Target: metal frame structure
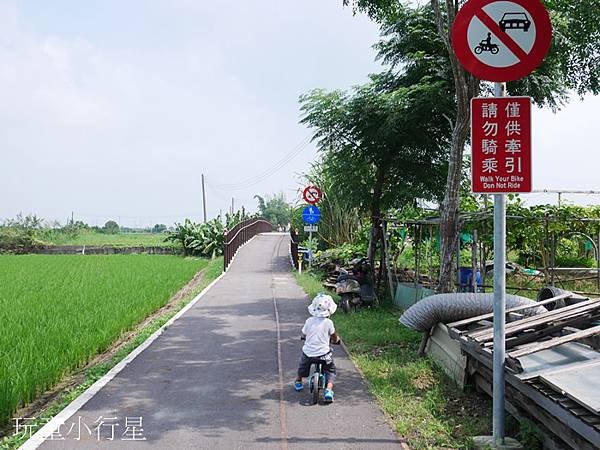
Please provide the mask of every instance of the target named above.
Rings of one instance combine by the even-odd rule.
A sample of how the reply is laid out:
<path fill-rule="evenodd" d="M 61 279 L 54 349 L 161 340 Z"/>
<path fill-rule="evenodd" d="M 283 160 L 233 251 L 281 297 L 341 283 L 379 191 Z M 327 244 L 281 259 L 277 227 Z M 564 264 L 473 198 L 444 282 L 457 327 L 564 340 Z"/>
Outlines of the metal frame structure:
<path fill-rule="evenodd" d="M 571 222 L 590 222 L 596 224 L 597 237 L 593 237 L 581 232 L 568 232 L 561 235 L 548 231 L 541 250 L 546 254 L 548 263 L 537 268 L 546 274 L 547 284 L 565 288 L 565 283 L 587 279 L 595 279 L 597 287 L 596 292 L 585 292 L 573 291 L 581 294 L 595 296 L 600 296 L 600 219 L 572 217 Z M 579 268 L 560 268 L 555 266 L 558 243 L 562 239 L 575 235 L 580 236 L 592 242 L 595 258 L 597 263 L 596 268 L 583 267 Z M 492 218 L 492 213 L 485 211 L 471 214 L 460 214 L 459 223 L 463 225 L 468 224 L 481 223 L 481 227 L 475 229 L 473 247 L 479 246 L 479 249 L 473 248 L 472 269 L 474 274 L 478 268 L 482 274 L 482 281 L 485 281 L 485 264 L 488 255 L 483 246 L 479 245 L 483 238 L 491 231 L 489 224 Z M 415 257 L 415 283 L 420 284 L 422 272 L 422 238 L 423 234 L 433 235 L 433 230 L 439 228 L 439 217 L 426 219 L 398 221 L 392 218 L 384 218 L 385 225 L 392 224 L 396 227 L 412 227 L 416 236 L 414 249 Z M 433 252 L 430 248 L 427 257 L 429 265 L 427 275 L 430 287 L 433 287 L 437 274 L 432 273 L 433 263 Z M 567 271 L 579 271 L 596 272 L 595 274 L 582 277 L 564 278 L 560 273 Z M 539 290 L 538 288 L 531 288 L 530 284 L 536 277 L 532 275 L 524 286 L 506 286 L 507 289 L 516 291 Z M 507 226 L 510 230 L 510 223 L 514 221 L 523 220 L 531 221 L 533 219 L 520 216 L 507 216 Z M 560 219 L 547 216 L 538 219 L 538 223 L 545 223 L 547 231 L 549 223 Z M 457 285 L 460 285 L 459 273 L 460 265 L 457 257 L 456 275 Z M 482 282 L 482 288 L 490 288 L 493 286 Z M 479 260 L 479 264 L 475 263 Z"/>

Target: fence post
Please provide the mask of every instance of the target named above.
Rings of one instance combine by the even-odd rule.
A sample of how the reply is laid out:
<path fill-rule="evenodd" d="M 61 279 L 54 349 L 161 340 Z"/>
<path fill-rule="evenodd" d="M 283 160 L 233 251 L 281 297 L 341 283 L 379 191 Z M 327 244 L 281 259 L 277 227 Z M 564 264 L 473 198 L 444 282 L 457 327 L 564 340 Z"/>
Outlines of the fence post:
<path fill-rule="evenodd" d="M 228 235 L 226 227 L 224 230 L 223 253 L 224 265 L 224 270 L 226 270 L 228 265 L 227 261 L 228 241 Z"/>

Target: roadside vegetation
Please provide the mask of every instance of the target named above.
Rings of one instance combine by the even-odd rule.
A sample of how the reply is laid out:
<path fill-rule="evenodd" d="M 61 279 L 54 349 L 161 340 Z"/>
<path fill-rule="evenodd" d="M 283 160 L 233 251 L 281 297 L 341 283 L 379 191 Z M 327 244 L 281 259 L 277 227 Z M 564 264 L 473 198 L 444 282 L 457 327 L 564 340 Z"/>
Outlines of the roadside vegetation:
<path fill-rule="evenodd" d="M 208 261 L 204 259 L 149 255 L 82 256 L 78 255 L 0 255 L 0 346 L 2 353 L 0 360 L 0 422 L 7 420 L 17 407 L 25 405 L 50 388 L 66 374 L 83 366 L 95 355 L 104 351 L 121 335 L 163 305 L 201 269 L 206 268 Z"/>
<path fill-rule="evenodd" d="M 226 230 L 231 230 L 238 224 L 244 221 L 257 217 L 257 215 L 251 215 L 242 210 L 231 214 L 227 212 L 223 222 L 220 216 L 204 223 L 195 223 L 188 218 L 182 223 L 176 223 L 173 229 L 168 231 L 164 240 L 182 248 L 184 255 L 190 255 L 208 257 L 212 258 L 222 255 L 225 235 Z"/>
<path fill-rule="evenodd" d="M 278 193 L 280 194 L 268 195 L 264 197 L 259 195 L 254 196 L 258 203 L 258 215 L 272 223 L 276 227 L 285 227 L 290 223 L 291 215 L 291 210 L 290 206 L 287 202 L 284 193 Z"/>
<path fill-rule="evenodd" d="M 447 448 L 471 448 L 471 436 L 489 434 L 491 427 L 491 404 L 489 400 L 474 393 L 461 391 L 431 360 L 418 357 L 418 349 L 421 338 L 421 333 L 410 330 L 398 323 L 399 313 L 390 308 L 384 307 L 377 309 L 363 309 L 354 314 L 346 315 L 339 310 L 332 318 L 339 333 L 351 354 L 352 358 L 364 374 L 370 386 L 370 390 L 393 423 L 395 430 L 408 441 L 409 448 L 420 449 Z M 323 289 L 320 279 L 308 272 L 297 276 L 297 280 L 311 298 Z"/>
<path fill-rule="evenodd" d="M 82 369 L 83 373 L 74 373 L 72 378 L 76 379 L 75 383 L 70 387 L 60 391 L 56 398 L 35 413 L 35 419 L 29 423 L 34 433 L 50 419 L 57 414 L 80 395 L 162 326 L 222 273 L 223 263 L 222 258 L 216 258 L 208 263 L 207 267 L 202 272 L 203 276 L 198 284 L 175 304 L 174 307 L 156 317 L 146 325 L 141 325 L 132 331 L 131 336 L 127 336 L 124 345 L 117 347 L 115 351 L 110 354 L 108 358 L 97 364 L 92 364 Z M 27 440 L 27 436 L 22 433 L 16 435 L 8 427 L 5 439 L 0 438 L 0 448 L 4 450 L 13 450 L 18 448 Z M 0 437 L 3 430 L 0 426 Z M 77 378 L 81 380 L 77 383 Z"/>
<path fill-rule="evenodd" d="M 469 103 L 472 97 L 492 95 L 492 84 L 472 77 L 458 62 L 449 38 L 455 16 L 462 3 L 433 0 L 417 4 L 386 0 L 342 0 L 355 12 L 363 12 L 380 26 L 381 38 L 373 45 L 383 66 L 381 73 L 370 74 L 366 83 L 347 90 L 314 88 L 300 97 L 301 123 L 309 127 L 318 150 L 318 157 L 304 176 L 305 182 L 320 185 L 324 194 L 318 233 L 310 243 L 303 229 L 300 206 L 292 215 L 292 227 L 299 230 L 300 245 L 311 248 L 316 255 L 316 265 L 329 274 L 355 257 L 366 257 L 376 273 L 378 288 L 392 297 L 397 281 L 424 283 L 422 274 L 427 273 L 427 286 L 440 293 L 457 290 L 456 266 L 477 267 L 489 286 L 493 269 L 492 207 L 487 196 L 471 193 L 469 156 L 464 153 L 469 131 Z M 511 262 L 525 269 L 510 274 L 509 283 L 519 295 L 535 297 L 536 288 L 549 284 L 585 292 L 599 292 L 600 286 L 592 273 L 562 275 L 549 267 L 595 267 L 599 260 L 600 207 L 577 207 L 569 204 L 525 207 L 518 196 L 508 194 L 507 251 Z M 566 0 L 543 0 L 552 21 L 554 38 L 552 48 L 542 65 L 525 78 L 507 84 L 509 95 L 529 95 L 536 106 L 557 109 L 567 103 L 574 92 L 580 95 L 600 93 L 600 60 L 596 57 L 600 34 L 600 9 L 592 2 L 573 3 Z"/>
<path fill-rule="evenodd" d="M 374 139 L 354 140 L 357 135 L 371 135 L 388 136 L 403 131 L 394 127 L 404 123 L 411 124 L 404 129 L 410 134 L 423 125 L 442 117 L 447 119 L 447 129 L 435 128 L 448 143 L 445 150 L 447 165 L 433 163 L 426 171 L 427 184 L 440 175 L 445 179 L 445 187 L 438 194 L 440 225 L 440 254 L 442 263 L 439 267 L 438 292 L 449 292 L 454 289 L 452 268 L 456 245 L 461 231 L 459 190 L 463 173 L 465 150 L 469 135 L 470 101 L 473 97 L 489 95 L 492 90 L 491 83 L 480 80 L 468 73 L 458 60 L 450 39 L 450 34 L 457 12 L 464 3 L 433 0 L 422 3 L 405 3 L 392 0 L 343 0 L 344 4 L 364 13 L 380 25 L 382 39 L 375 46 L 379 53 L 379 58 L 388 66 L 386 72 L 371 77 L 372 94 L 362 104 L 362 126 L 348 135 L 344 126 L 352 121 L 352 116 L 336 114 L 326 127 L 319 126 L 319 114 L 308 116 L 308 123 L 316 129 L 315 137 L 321 138 L 321 150 L 324 154 L 350 142 L 364 156 L 372 154 Z M 600 39 L 600 9 L 595 1 L 574 3 L 567 0 L 544 0 L 544 5 L 550 15 L 553 31 L 552 47 L 542 64 L 528 76 L 507 84 L 509 95 L 529 95 L 535 105 L 556 110 L 566 103 L 574 92 L 580 96 L 600 93 L 600 61 L 597 56 Z M 406 97 L 405 92 L 421 91 L 422 108 L 407 108 L 410 102 L 401 101 L 387 115 L 386 120 L 371 121 L 382 112 L 382 108 L 373 108 L 384 97 Z M 386 139 L 379 147 L 379 154 L 387 154 L 394 160 L 402 160 L 404 154 L 422 154 L 432 149 L 421 141 L 418 149 L 407 149 Z M 386 176 L 373 178 L 378 184 L 403 177 L 410 179 L 411 175 L 394 171 Z M 388 195 L 389 191 L 375 189 L 371 204 L 376 207 Z M 331 117 L 330 112 L 337 110 L 328 101 L 319 106 L 323 117 Z M 371 253 L 381 234 L 374 226 Z M 415 198 L 427 198 L 435 191 L 425 190 Z M 443 101 L 427 105 L 436 99 L 439 92 Z M 375 226 L 379 218 L 372 214 L 371 221 Z M 404 170 L 414 171 L 410 161 Z M 358 174 L 358 169 L 347 173 Z"/>
<path fill-rule="evenodd" d="M 163 224 L 156 224 L 153 228 L 137 229 L 121 227 L 114 221 L 107 221 L 103 227 L 91 226 L 80 221 L 70 221 L 63 225 L 56 222 L 49 222 L 34 214 L 26 215 L 19 215 L 14 218 L 4 221 L 0 226 L 0 252 L 11 253 L 24 253 L 35 252 L 39 247 L 68 245 L 83 246 L 118 247 L 177 247 L 178 243 L 165 242 L 167 227 Z"/>

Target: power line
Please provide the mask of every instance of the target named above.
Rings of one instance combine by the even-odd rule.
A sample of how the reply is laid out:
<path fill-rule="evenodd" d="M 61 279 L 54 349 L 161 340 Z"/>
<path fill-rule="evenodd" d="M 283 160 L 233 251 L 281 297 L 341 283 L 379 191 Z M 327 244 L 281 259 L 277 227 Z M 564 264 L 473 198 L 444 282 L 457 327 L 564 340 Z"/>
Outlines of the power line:
<path fill-rule="evenodd" d="M 310 142 L 310 136 L 307 136 L 279 161 L 272 166 L 261 173 L 242 181 L 236 183 L 218 184 L 212 184 L 212 188 L 226 191 L 237 190 L 241 190 L 255 185 L 274 174 L 298 155 L 307 147 Z M 207 180 L 206 184 L 210 184 Z"/>
<path fill-rule="evenodd" d="M 289 156 L 275 165 L 263 172 L 253 177 L 247 179 L 238 183 L 225 184 L 221 184 L 213 185 L 213 187 L 217 189 L 229 191 L 234 190 L 242 190 L 246 188 L 251 187 L 259 183 L 274 174 L 282 168 L 303 150 L 306 147 L 301 147 L 296 153 Z"/>

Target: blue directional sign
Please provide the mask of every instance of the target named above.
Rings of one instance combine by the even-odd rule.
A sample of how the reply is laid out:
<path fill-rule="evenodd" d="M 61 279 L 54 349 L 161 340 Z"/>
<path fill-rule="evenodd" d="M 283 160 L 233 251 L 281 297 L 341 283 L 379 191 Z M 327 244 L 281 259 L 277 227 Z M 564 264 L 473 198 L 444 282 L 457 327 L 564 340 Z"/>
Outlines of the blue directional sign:
<path fill-rule="evenodd" d="M 303 209 L 302 217 L 305 223 L 311 225 L 317 224 L 320 220 L 321 213 L 318 207 L 314 206 L 308 206 Z"/>

